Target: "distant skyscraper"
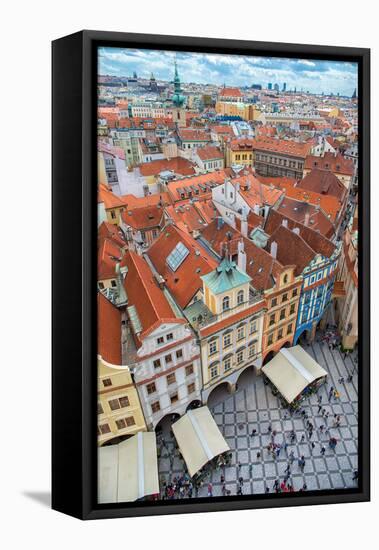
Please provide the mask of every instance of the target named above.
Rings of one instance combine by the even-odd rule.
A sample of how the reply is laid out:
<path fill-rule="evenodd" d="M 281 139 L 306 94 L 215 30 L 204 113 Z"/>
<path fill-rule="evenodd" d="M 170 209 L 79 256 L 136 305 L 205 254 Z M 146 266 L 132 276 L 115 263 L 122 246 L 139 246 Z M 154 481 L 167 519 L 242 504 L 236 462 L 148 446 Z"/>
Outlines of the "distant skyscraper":
<path fill-rule="evenodd" d="M 268 90 L 272 90 L 272 83 L 268 83 Z"/>
<path fill-rule="evenodd" d="M 133 78 L 137 79 L 137 74 L 135 70 L 133 73 Z"/>
<path fill-rule="evenodd" d="M 274 90 L 278 92 L 279 92 L 279 84 L 276 83 L 274 86 Z"/>
<path fill-rule="evenodd" d="M 286 82 L 284 82 L 283 85 L 282 91 L 285 92 L 286 92 Z"/>
<path fill-rule="evenodd" d="M 355 88 L 354 91 L 352 95 L 352 99 L 356 99 L 357 97 L 357 91 Z"/>

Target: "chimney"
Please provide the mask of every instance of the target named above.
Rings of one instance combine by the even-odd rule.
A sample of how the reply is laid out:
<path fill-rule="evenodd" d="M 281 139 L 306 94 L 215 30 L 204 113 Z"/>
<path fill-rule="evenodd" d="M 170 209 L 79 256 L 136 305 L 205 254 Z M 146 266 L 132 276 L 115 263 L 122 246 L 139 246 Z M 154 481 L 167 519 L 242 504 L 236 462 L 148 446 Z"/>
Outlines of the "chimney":
<path fill-rule="evenodd" d="M 247 238 L 248 236 L 248 224 L 246 216 L 243 216 L 242 220 L 241 218 L 241 232 L 243 236 Z"/>
<path fill-rule="evenodd" d="M 240 188 L 240 183 L 238 182 L 236 182 L 235 187 L 236 192 L 239 192 Z"/>
<path fill-rule="evenodd" d="M 217 218 L 217 230 L 219 230 L 223 227 L 224 223 L 224 221 L 222 217 L 220 216 L 218 217 Z"/>
<path fill-rule="evenodd" d="M 241 271 L 246 272 L 246 267 L 247 263 L 246 258 L 246 254 L 244 250 L 244 243 L 242 239 L 238 243 L 238 267 Z"/>
<path fill-rule="evenodd" d="M 273 258 L 276 258 L 277 256 L 277 252 L 278 246 L 277 242 L 273 241 L 272 241 L 270 249 L 270 253 Z"/>
<path fill-rule="evenodd" d="M 292 230 L 294 234 L 295 233 L 297 235 L 301 234 L 300 233 L 300 229 L 298 227 L 294 227 Z"/>
<path fill-rule="evenodd" d="M 288 228 L 288 221 L 287 219 L 283 219 L 282 221 L 282 225 L 286 228 Z"/>
<path fill-rule="evenodd" d="M 306 227 L 310 224 L 309 223 L 310 214 L 308 210 L 305 214 L 304 220 L 304 224 Z"/>

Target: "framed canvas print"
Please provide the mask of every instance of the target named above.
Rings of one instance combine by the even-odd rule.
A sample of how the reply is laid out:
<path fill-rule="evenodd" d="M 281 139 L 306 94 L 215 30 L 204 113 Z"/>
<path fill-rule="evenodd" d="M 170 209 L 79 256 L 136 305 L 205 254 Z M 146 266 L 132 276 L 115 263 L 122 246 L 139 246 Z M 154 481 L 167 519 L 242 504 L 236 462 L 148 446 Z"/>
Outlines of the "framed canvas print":
<path fill-rule="evenodd" d="M 53 508 L 83 519 L 365 501 L 369 499 L 369 349 L 369 50 L 350 48 L 84 31 L 53 42 Z"/>

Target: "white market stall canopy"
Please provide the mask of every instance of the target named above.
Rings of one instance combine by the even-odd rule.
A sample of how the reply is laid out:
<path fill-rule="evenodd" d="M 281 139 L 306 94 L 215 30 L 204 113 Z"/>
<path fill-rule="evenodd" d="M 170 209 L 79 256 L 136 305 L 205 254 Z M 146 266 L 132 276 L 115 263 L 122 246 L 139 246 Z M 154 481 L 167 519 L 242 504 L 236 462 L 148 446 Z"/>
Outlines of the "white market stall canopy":
<path fill-rule="evenodd" d="M 140 432 L 118 445 L 105 446 L 98 449 L 98 503 L 131 502 L 148 495 L 159 493 L 159 486 L 157 456 L 156 437 L 154 432 Z"/>
<path fill-rule="evenodd" d="M 261 368 L 267 377 L 278 390 L 288 403 L 292 403 L 297 396 L 302 393 L 307 386 L 316 380 L 327 376 L 327 373 L 299 344 L 291 348 L 282 348 L 271 361 Z"/>
<path fill-rule="evenodd" d="M 211 414 L 208 407 L 204 406 L 196 409 L 190 410 L 176 422 L 172 425 L 172 429 L 183 457 L 186 463 L 189 474 L 191 477 L 199 471 L 204 465 L 215 457 L 230 449 Z"/>

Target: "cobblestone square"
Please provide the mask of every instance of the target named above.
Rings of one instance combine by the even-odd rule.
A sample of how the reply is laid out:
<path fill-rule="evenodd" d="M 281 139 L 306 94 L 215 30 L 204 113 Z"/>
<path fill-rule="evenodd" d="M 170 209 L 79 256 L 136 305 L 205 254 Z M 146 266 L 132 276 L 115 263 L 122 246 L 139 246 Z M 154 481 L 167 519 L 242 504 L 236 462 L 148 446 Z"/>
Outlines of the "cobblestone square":
<path fill-rule="evenodd" d="M 308 490 L 351 488 L 357 486 L 352 477 L 357 465 L 357 375 L 355 371 L 352 382 L 346 382 L 347 377 L 354 369 L 354 362 L 349 355 L 345 360 L 339 350 L 329 350 L 328 346 L 316 342 L 304 348 L 328 373 L 327 385 L 320 388 L 318 395 L 322 397 L 322 408 L 329 412 L 329 418 L 323 417 L 318 405 L 317 396 L 313 395 L 303 402 L 303 408 L 315 426 L 312 438 L 308 437 L 305 420 L 297 413 L 291 417 L 288 411 L 282 407 L 277 397 L 273 396 L 270 388 L 264 384 L 263 377 L 253 375 L 231 395 L 225 394 L 224 399 L 209 407 L 232 452 L 232 464 L 224 469 L 226 487 L 232 494 L 236 494 L 239 477 L 243 478 L 242 494 L 262 494 L 268 489 L 271 493 L 275 480 L 283 481 L 291 450 L 294 454 L 289 481 L 293 484 L 295 490 L 301 489 L 305 483 Z M 159 466 L 160 479 L 169 482 L 186 471 L 172 438 L 165 434 L 165 442 L 169 452 L 162 450 Z M 198 492 L 198 496 L 207 496 L 207 483 L 212 482 L 214 496 L 221 495 L 221 471 L 213 471 Z M 288 443 L 287 450 L 281 449 L 279 456 L 274 459 L 266 448 L 272 437 L 268 431 L 270 423 L 272 430 L 276 430 L 275 443 Z M 328 401 L 328 390 L 332 386 L 338 390 L 341 398 Z M 336 450 L 329 448 L 328 442 L 331 435 L 338 440 Z M 341 427 L 335 427 L 333 421 L 336 414 L 341 414 Z M 299 467 L 297 459 L 303 455 L 305 459 L 304 471 Z M 297 438 L 292 445 L 288 436 L 293 430 Z M 251 437 L 252 429 L 257 429 L 256 435 Z M 342 384 L 337 381 L 342 377 L 346 380 Z M 330 433 L 324 433 L 327 427 Z M 321 451 L 325 447 L 324 457 Z M 323 431 L 318 428 L 324 426 Z"/>

